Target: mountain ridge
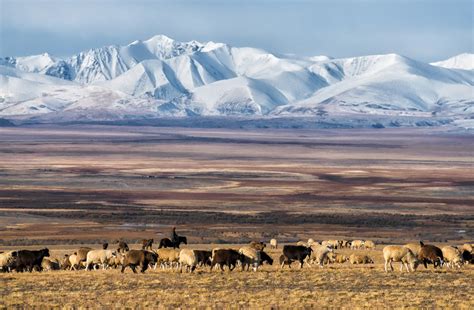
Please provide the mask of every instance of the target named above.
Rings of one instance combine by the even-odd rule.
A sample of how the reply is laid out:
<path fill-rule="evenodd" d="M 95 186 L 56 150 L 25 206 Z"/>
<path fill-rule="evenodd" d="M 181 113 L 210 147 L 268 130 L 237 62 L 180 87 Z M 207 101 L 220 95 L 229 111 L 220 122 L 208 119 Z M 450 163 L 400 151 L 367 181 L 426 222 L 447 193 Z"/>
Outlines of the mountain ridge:
<path fill-rule="evenodd" d="M 112 45 L 85 51 L 64 59 L 54 57 L 46 53 L 32 56 L 0 58 L 0 117 L 24 118 L 35 117 L 61 118 L 61 112 L 74 119 L 74 110 L 82 117 L 108 119 L 169 117 L 194 115 L 209 116 L 227 116 L 288 117 L 336 115 L 356 115 L 393 117 L 402 116 L 424 117 L 435 116 L 468 119 L 474 116 L 474 71 L 470 60 L 474 54 L 461 54 L 443 61 L 428 64 L 397 54 L 371 55 L 336 59 L 326 56 L 300 57 L 293 55 L 275 54 L 253 47 L 234 47 L 224 43 L 191 41 L 178 42 L 162 34 L 143 41 L 137 40 L 125 46 Z"/>

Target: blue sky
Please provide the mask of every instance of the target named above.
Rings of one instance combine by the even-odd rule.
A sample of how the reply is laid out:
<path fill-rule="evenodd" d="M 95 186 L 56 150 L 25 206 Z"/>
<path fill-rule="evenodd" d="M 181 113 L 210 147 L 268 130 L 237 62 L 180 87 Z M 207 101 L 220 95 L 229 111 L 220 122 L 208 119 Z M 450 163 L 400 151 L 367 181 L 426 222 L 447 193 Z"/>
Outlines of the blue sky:
<path fill-rule="evenodd" d="M 67 56 L 89 48 L 113 44 L 127 44 L 137 39 L 146 39 L 156 34 L 164 34 L 178 40 L 218 41 L 237 46 L 250 46 L 263 48 L 272 51 L 302 55 L 329 55 L 335 57 L 343 57 L 394 52 L 425 61 L 439 60 L 464 52 L 474 52 L 473 23 L 474 0 L 330 0 L 324 1 L 242 0 L 162 1 L 62 0 L 0 0 L 0 56 L 19 56 L 46 52 L 59 56 Z"/>

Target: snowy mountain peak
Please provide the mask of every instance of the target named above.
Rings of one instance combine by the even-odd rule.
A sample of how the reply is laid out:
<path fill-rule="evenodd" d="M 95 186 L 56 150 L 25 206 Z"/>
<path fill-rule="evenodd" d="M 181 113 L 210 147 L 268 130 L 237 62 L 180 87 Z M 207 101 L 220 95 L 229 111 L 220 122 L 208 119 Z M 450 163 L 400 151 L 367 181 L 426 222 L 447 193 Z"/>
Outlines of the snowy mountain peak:
<path fill-rule="evenodd" d="M 431 65 L 397 54 L 372 55 L 335 59 L 325 56 L 301 57 L 294 55 L 271 53 L 262 49 L 249 47 L 241 48 L 211 41 L 203 43 L 197 41 L 179 42 L 162 34 L 147 39 L 134 41 L 125 46 L 113 45 L 83 51 L 66 59 L 58 59 L 46 53 L 32 56 L 0 59 L 0 116 L 26 117 L 43 115 L 49 119 L 61 119 L 66 114 L 68 118 L 106 119 L 193 115 L 246 116 L 279 116 L 374 115 L 386 117 L 430 117 L 434 115 L 446 117 L 474 117 L 474 75 L 472 54 L 463 54 Z"/>
<path fill-rule="evenodd" d="M 431 63 L 432 65 L 446 68 L 457 69 L 470 70 L 474 70 L 474 54 L 470 53 L 463 53 L 456 56 L 447 59 L 442 61 Z"/>

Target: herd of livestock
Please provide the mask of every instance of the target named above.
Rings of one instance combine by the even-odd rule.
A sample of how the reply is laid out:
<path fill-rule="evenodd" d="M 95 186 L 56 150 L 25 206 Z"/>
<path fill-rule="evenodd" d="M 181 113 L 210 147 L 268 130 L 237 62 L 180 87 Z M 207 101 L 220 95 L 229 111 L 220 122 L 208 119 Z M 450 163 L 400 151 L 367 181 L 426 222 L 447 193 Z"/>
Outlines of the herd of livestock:
<path fill-rule="evenodd" d="M 142 273 L 150 267 L 155 268 L 160 267 L 192 272 L 198 267 L 202 268 L 208 266 L 212 270 L 217 266 L 223 271 L 225 266 L 231 272 L 236 266 L 241 266 L 242 271 L 252 268 L 255 272 L 261 264 L 273 265 L 274 260 L 265 250 L 267 245 L 262 242 L 252 242 L 238 249 L 224 248 L 215 248 L 211 250 L 179 249 L 181 243 L 187 244 L 186 237 L 181 237 L 176 244 L 165 238 L 161 240 L 157 249 L 153 250 L 153 239 L 144 239 L 140 250 L 131 249 L 124 241 L 118 241 L 117 249 L 113 250 L 108 248 L 108 243 L 104 243 L 101 249 L 94 249 L 87 247 L 82 247 L 60 259 L 50 258 L 50 253 L 47 248 L 36 251 L 28 250 L 23 250 L 0 252 L 0 270 L 6 272 L 65 270 L 121 268 L 121 273 L 128 267 L 135 273 L 138 267 Z M 408 272 L 417 270 L 418 265 L 423 264 L 427 269 L 427 264 L 433 264 L 435 268 L 445 266 L 449 268 L 460 268 L 465 264 L 474 264 L 473 245 L 467 243 L 461 246 L 446 246 L 442 248 L 429 244 L 420 243 L 409 243 L 405 245 L 391 245 L 383 247 L 384 268 L 386 272 L 393 271 L 392 263 L 399 262 L 401 271 L 405 268 Z M 322 268 L 328 264 L 349 262 L 351 264 L 374 264 L 373 260 L 369 255 L 353 253 L 349 256 L 341 254 L 338 250 L 342 248 L 375 250 L 375 242 L 368 240 L 328 240 L 320 242 L 310 239 L 306 242 L 299 242 L 294 245 L 284 245 L 278 259 L 280 268 L 289 267 L 296 261 L 301 269 L 306 264 L 311 266 L 316 264 Z M 278 243 L 275 238 L 269 241 L 270 249 L 278 249 Z"/>

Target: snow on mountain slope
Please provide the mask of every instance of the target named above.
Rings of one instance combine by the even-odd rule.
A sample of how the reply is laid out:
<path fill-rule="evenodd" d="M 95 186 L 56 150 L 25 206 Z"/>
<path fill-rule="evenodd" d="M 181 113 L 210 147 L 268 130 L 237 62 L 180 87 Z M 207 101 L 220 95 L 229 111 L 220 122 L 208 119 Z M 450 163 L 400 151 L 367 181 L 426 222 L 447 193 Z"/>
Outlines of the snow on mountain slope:
<path fill-rule="evenodd" d="M 8 57 L 0 60 L 0 65 L 11 66 L 26 72 L 35 72 L 44 73 L 51 66 L 55 64 L 58 60 L 52 57 L 47 53 L 43 53 L 45 54 L 22 57 L 18 57 L 16 58 Z"/>
<path fill-rule="evenodd" d="M 394 54 L 384 55 L 368 56 L 337 60 L 331 61 L 339 71 L 340 81 L 318 91 L 312 96 L 299 102 L 281 107 L 274 111 L 275 115 L 302 114 L 335 113 L 376 114 L 385 115 L 416 115 L 446 112 L 446 104 L 463 101 L 466 113 L 474 113 L 474 106 L 468 103 L 474 101 L 474 72 L 462 72 L 436 67 Z"/>
<path fill-rule="evenodd" d="M 442 61 L 431 63 L 432 65 L 446 68 L 457 69 L 470 70 L 474 70 L 474 54 L 468 53 L 465 53 L 458 55 L 448 59 Z"/>
<path fill-rule="evenodd" d="M 87 84 L 95 82 L 109 80 L 118 76 L 142 61 L 150 59 L 167 59 L 188 53 L 192 53 L 200 49 L 204 46 L 197 41 L 185 42 L 179 42 L 162 35 L 157 35 L 145 41 L 135 41 L 125 46 L 119 46 L 115 45 L 92 49 L 82 52 L 67 59 L 62 60 L 53 58 L 47 54 L 27 57 L 21 57 L 15 58 L 9 57 L 0 59 L 0 65 L 9 65 L 28 72 L 38 72 L 65 79 L 74 80 L 78 82 Z"/>
<path fill-rule="evenodd" d="M 268 114 L 275 106 L 288 103 L 287 98 L 278 90 L 262 81 L 244 77 L 235 77 L 237 78 L 223 80 L 195 89 L 190 101 L 194 104 L 199 106 L 199 110 L 205 115 L 263 115 Z"/>
<path fill-rule="evenodd" d="M 0 66 L 0 115 L 7 116 L 26 116 L 37 117 L 38 115 L 59 114 L 69 111 L 75 111 L 74 116 L 83 118 L 88 115 L 91 120 L 98 116 L 98 111 L 108 111 L 108 117 L 116 118 L 122 114 L 135 115 L 144 115 L 156 112 L 156 106 L 163 103 L 153 100 L 138 100 L 123 93 L 95 86 L 84 86 L 77 83 L 35 73 L 24 72 L 11 67 Z"/>
<path fill-rule="evenodd" d="M 0 116 L 31 117 L 51 120 L 147 118 L 165 116 L 209 115 L 277 116 L 329 115 L 429 116 L 470 117 L 474 114 L 474 71 L 472 67 L 472 54 L 465 54 L 431 65 L 395 54 L 375 55 L 338 59 L 323 56 L 305 57 L 272 53 L 257 48 L 245 47 L 233 47 L 223 43 L 178 42 L 160 34 L 145 41 L 136 41 L 124 46 L 113 45 L 85 51 L 66 59 L 59 59 L 46 54 L 24 57 L 0 59 Z"/>

